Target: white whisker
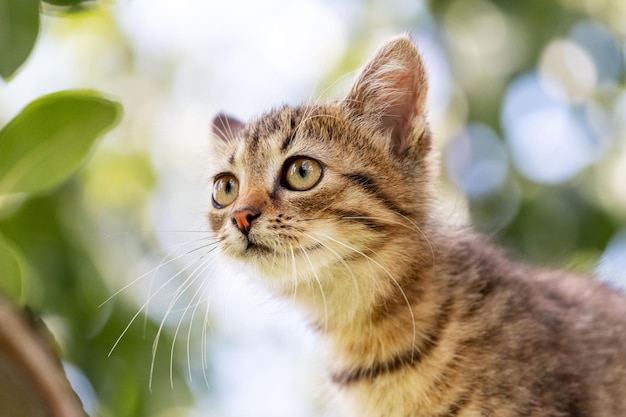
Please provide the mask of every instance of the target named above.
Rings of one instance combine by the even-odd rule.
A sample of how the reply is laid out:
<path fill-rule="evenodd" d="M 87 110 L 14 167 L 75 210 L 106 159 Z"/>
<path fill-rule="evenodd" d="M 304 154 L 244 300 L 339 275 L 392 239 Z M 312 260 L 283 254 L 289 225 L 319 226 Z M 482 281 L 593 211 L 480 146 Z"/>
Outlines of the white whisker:
<path fill-rule="evenodd" d="M 306 258 L 308 262 L 311 267 L 311 271 L 319 288 L 323 303 L 324 308 L 325 326 L 326 332 L 328 328 L 328 307 L 326 298 L 322 283 L 312 262 L 306 250 L 303 249 L 302 252 Z"/>
<path fill-rule="evenodd" d="M 329 236 L 313 232 L 316 235 L 330 240 L 358 254 L 379 268 L 388 276 L 399 291 L 403 298 L 409 312 L 412 324 L 412 343 L 413 349 L 415 348 L 417 335 L 417 331 L 414 313 L 409 300 L 404 290 L 392 273 L 383 265 L 357 248 L 342 242 Z"/>
<path fill-rule="evenodd" d="M 173 295 L 172 301 L 170 302 L 162 320 L 161 321 L 154 339 L 152 351 L 152 359 L 150 369 L 149 388 L 151 391 L 152 385 L 152 381 L 158 345 L 162 331 L 163 331 L 167 318 L 172 312 L 173 308 L 182 295 L 199 277 L 199 271 L 203 271 L 206 265 L 210 263 L 212 259 L 210 258 L 202 260 L 202 256 L 194 261 L 194 265 L 197 261 L 203 260 L 200 264 L 184 281 L 182 284 Z M 173 385 L 172 376 L 170 372 L 170 384 Z M 172 349 L 173 349 L 175 342 L 175 336 L 174 339 Z"/>
<path fill-rule="evenodd" d="M 113 345 L 108 354 L 109 357 L 113 352 L 121 340 L 128 331 L 131 326 L 137 318 L 146 308 L 156 295 L 180 275 L 189 267 L 194 264 L 198 260 L 194 260 L 194 261 L 186 266 L 180 271 L 165 281 L 144 303 L 133 316 Z"/>
<path fill-rule="evenodd" d="M 370 219 L 384 222 L 384 223 L 396 225 L 403 227 L 420 234 L 428 246 L 433 264 L 436 264 L 436 256 L 432 245 L 427 235 L 413 220 L 406 216 L 400 213 L 394 212 L 392 213 L 402 218 L 411 224 L 407 226 L 404 222 L 396 221 L 384 217 L 368 216 L 345 216 L 341 218 L 346 219 L 352 219 L 357 220 L 361 219 L 366 220 Z"/>
<path fill-rule="evenodd" d="M 207 357 L 208 353 L 207 342 L 207 330 L 210 326 L 209 313 L 210 303 L 210 299 L 207 303 L 203 320 L 203 324 L 201 334 L 201 365 L 203 378 L 207 388 L 210 388 L 207 372 L 206 373 L 208 360 Z"/>
<path fill-rule="evenodd" d="M 202 291 L 202 295 L 199 299 L 195 304 L 193 308 L 188 329 L 187 336 L 187 351 L 186 349 L 187 357 L 187 361 L 189 376 L 190 381 L 193 381 L 191 362 L 191 354 L 190 350 L 192 329 L 198 308 L 203 302 L 207 301 L 207 312 L 210 305 L 210 301 L 205 300 L 205 292 L 208 285 L 206 281 L 199 286 Z"/>
<path fill-rule="evenodd" d="M 355 275 L 352 269 L 342 256 L 328 245 L 316 238 L 312 235 L 308 233 L 304 235 L 313 240 L 319 244 L 324 248 L 329 251 L 338 258 L 339 262 L 344 266 L 350 275 L 357 293 L 356 295 L 357 299 L 361 299 L 361 288 Z"/>
<path fill-rule="evenodd" d="M 172 345 L 170 351 L 170 384 L 173 389 L 173 368 L 175 344 L 182 323 L 189 309 L 193 307 L 192 316 L 190 323 L 190 329 L 193 318 L 193 314 L 195 313 L 197 307 L 200 303 L 200 301 L 194 302 L 203 289 L 203 285 L 198 285 L 198 287 L 194 293 L 187 306 L 182 313 L 175 330 L 172 341 Z M 195 278 L 191 280 L 188 287 L 190 287 L 202 274 L 208 268 L 209 264 L 204 264 L 202 268 L 197 273 Z M 189 360 L 189 339 L 187 339 L 187 352 L 190 380 L 191 378 L 191 366 Z M 188 335 L 191 333 L 188 330 Z"/>
<path fill-rule="evenodd" d="M 217 240 L 206 245 L 203 245 L 190 251 L 183 253 L 165 261 L 170 256 L 182 247 L 208 239 L 205 237 L 202 238 L 196 239 L 178 244 L 166 254 L 159 264 L 154 268 L 146 272 L 138 277 L 115 292 L 100 304 L 97 308 L 101 308 L 106 304 L 123 292 L 137 283 L 147 276 L 150 275 L 155 275 L 159 270 L 159 269 L 188 255 L 196 251 L 216 244 L 219 241 Z"/>
<path fill-rule="evenodd" d="M 289 246 L 291 256 L 291 260 L 292 274 L 293 284 L 292 303 L 295 303 L 296 298 L 297 294 L 298 281 L 297 276 L 297 272 L 296 261 L 294 252 L 293 247 L 290 243 Z"/>

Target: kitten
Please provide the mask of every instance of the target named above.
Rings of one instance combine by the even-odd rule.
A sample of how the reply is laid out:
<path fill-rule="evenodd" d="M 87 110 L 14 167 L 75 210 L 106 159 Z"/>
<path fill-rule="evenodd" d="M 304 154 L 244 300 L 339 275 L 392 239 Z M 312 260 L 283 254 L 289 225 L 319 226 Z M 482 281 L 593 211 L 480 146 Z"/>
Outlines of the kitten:
<path fill-rule="evenodd" d="M 455 230 L 438 217 L 435 177 L 437 165 L 433 143 L 425 117 L 427 78 L 419 53 L 409 37 L 401 36 L 384 45 L 362 69 L 345 99 L 334 102 L 281 107 L 247 124 L 225 114 L 214 117 L 212 129 L 216 160 L 211 162 L 213 191 L 208 217 L 223 256 L 249 264 L 276 295 L 295 300 L 312 322 L 326 348 L 328 371 L 343 415 L 359 417 L 458 416 L 626 416 L 626 299 L 599 283 L 561 271 L 544 271 L 512 263 L 497 249 L 465 230 Z"/>

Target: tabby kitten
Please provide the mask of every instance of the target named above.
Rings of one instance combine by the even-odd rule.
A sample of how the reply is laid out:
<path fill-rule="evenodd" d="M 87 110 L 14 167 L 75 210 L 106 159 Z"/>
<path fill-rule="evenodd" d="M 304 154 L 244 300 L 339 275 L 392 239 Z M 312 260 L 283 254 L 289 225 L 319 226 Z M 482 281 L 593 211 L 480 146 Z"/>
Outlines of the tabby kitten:
<path fill-rule="evenodd" d="M 213 192 L 208 218 L 223 255 L 249 265 L 273 292 L 301 306 L 326 346 L 328 374 L 336 390 L 342 415 L 359 417 L 458 416 L 626 416 L 626 299 L 595 281 L 560 271 L 544 271 L 512 263 L 500 251 L 466 230 L 455 230 L 438 216 L 433 142 L 425 117 L 427 78 L 419 53 L 409 37 L 401 36 L 384 45 L 362 69 L 346 98 L 328 103 L 279 108 L 247 124 L 225 115 L 217 115 L 212 125 L 215 160 L 211 161 Z"/>

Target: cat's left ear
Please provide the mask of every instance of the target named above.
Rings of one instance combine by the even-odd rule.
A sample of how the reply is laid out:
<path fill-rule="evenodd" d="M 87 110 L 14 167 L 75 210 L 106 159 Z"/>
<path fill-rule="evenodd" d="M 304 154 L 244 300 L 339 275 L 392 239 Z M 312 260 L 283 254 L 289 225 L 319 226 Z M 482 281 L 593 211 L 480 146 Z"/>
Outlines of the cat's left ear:
<path fill-rule="evenodd" d="M 245 123 L 234 117 L 224 113 L 220 113 L 214 117 L 211 124 L 211 136 L 214 137 L 219 138 L 222 142 L 229 143 L 235 140 L 239 135 L 241 131 L 245 127 Z"/>
<path fill-rule="evenodd" d="M 412 139 L 418 139 L 425 126 L 425 105 L 428 86 L 426 72 L 419 53 L 411 38 L 407 35 L 402 35 L 382 46 L 361 70 L 346 99 L 346 105 L 350 107 L 356 115 L 372 122 L 378 130 L 390 135 L 390 149 L 397 156 L 402 155 L 409 145 Z"/>

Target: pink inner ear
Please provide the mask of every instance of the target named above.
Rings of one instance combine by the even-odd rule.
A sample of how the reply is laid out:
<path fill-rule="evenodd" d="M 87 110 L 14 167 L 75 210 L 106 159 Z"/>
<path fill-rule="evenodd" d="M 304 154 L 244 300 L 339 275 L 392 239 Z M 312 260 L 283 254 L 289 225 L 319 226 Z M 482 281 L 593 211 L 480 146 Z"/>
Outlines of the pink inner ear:
<path fill-rule="evenodd" d="M 393 152 L 397 155 L 401 155 L 410 144 L 414 122 L 422 123 L 427 90 L 427 82 L 426 73 L 417 49 L 408 36 L 401 36 L 383 46 L 365 66 L 349 93 L 347 102 L 355 110 L 362 115 L 367 116 L 378 125 L 379 130 L 383 132 L 390 132 L 389 144 Z"/>
<path fill-rule="evenodd" d="M 380 124 L 383 130 L 391 132 L 391 147 L 394 154 L 399 155 L 405 150 L 408 145 L 410 131 L 411 121 L 415 118 L 420 115 L 423 110 L 418 102 L 416 87 L 417 87 L 416 74 L 412 71 L 407 71 L 403 72 L 399 72 L 390 77 L 387 88 L 381 91 L 380 101 L 387 104 L 381 116 Z"/>
<path fill-rule="evenodd" d="M 245 124 L 236 118 L 224 113 L 220 113 L 213 118 L 211 126 L 211 133 L 225 142 L 230 142 L 234 140 L 242 129 L 245 127 Z"/>

